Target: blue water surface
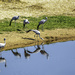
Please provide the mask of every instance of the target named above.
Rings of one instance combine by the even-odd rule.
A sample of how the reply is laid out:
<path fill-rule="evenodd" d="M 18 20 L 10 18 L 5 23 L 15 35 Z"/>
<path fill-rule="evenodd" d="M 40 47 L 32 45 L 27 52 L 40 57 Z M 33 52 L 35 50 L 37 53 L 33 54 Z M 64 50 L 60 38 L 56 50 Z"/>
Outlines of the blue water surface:
<path fill-rule="evenodd" d="M 4 58 L 5 60 L 5 61 L 0 63 L 0 75 L 75 75 L 75 41 L 69 41 L 65 42 L 60 42 L 51 44 L 47 44 L 43 45 L 43 42 L 40 46 L 39 43 L 35 44 L 35 46 L 26 47 L 22 48 L 12 49 L 13 50 L 4 51 L 0 52 L 0 58 Z"/>

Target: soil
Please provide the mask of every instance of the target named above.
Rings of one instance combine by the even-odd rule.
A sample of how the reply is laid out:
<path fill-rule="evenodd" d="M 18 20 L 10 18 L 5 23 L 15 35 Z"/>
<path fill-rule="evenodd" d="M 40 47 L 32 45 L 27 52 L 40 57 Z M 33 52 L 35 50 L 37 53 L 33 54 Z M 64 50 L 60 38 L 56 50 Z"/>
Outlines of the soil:
<path fill-rule="evenodd" d="M 44 44 L 48 44 L 58 42 L 68 41 L 71 40 L 75 40 L 75 29 L 56 29 L 54 30 L 45 30 L 43 31 L 39 30 L 40 32 L 40 36 L 45 40 L 40 39 L 38 36 L 38 39 L 36 35 L 34 38 L 35 33 L 31 31 L 32 32 L 27 33 L 24 31 L 14 32 L 16 31 L 12 32 L 2 32 L 2 34 L 0 34 L 0 42 L 3 42 L 3 39 L 6 38 L 6 46 L 1 50 L 9 50 L 10 49 L 24 47 L 31 46 L 35 45 L 35 42 L 39 42 L 41 45 L 42 41 Z"/>

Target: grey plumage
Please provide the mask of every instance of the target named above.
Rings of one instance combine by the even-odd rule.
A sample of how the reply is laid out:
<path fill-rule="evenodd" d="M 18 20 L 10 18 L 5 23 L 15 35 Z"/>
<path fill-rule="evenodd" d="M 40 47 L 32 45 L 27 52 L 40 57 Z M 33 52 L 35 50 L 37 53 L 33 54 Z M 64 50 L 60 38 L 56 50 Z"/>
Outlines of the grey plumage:
<path fill-rule="evenodd" d="M 40 32 L 37 30 L 29 30 L 25 32 L 27 33 L 31 31 L 33 31 L 33 32 L 37 34 L 35 35 L 39 35 L 40 39 L 44 40 L 44 39 L 40 37 Z"/>
<path fill-rule="evenodd" d="M 27 20 L 26 18 L 23 22 L 23 28 L 25 28 L 25 24 L 29 24 L 28 18 Z"/>
<path fill-rule="evenodd" d="M 14 16 L 11 20 L 9 25 L 10 27 L 12 22 L 14 19 L 16 24 L 16 20 L 19 19 L 19 16 Z"/>
<path fill-rule="evenodd" d="M 40 25 L 43 24 L 47 21 L 47 17 L 45 17 L 46 19 L 41 20 L 38 25 L 37 28 L 38 31 Z"/>

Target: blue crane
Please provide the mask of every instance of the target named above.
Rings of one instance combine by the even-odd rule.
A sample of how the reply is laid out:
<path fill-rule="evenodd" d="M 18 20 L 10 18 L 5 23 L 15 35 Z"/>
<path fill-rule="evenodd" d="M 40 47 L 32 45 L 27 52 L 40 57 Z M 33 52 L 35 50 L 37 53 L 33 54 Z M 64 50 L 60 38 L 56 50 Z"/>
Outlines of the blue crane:
<path fill-rule="evenodd" d="M 4 43 L 0 43 L 0 48 L 5 47 L 6 43 L 5 41 L 6 39 L 4 37 Z"/>
<path fill-rule="evenodd" d="M 15 20 L 15 26 L 16 24 L 16 20 L 19 19 L 19 16 L 16 16 L 12 17 L 12 18 L 10 22 L 9 26 L 11 26 L 12 21 Z"/>
<path fill-rule="evenodd" d="M 41 20 L 38 25 L 37 28 L 38 31 L 40 25 L 42 24 L 42 28 L 43 28 L 44 25 L 43 24 L 47 21 L 47 17 L 44 18 L 46 19 Z M 42 29 L 42 30 L 43 30 L 44 29 Z"/>
<path fill-rule="evenodd" d="M 32 32 L 36 33 L 36 35 L 39 35 L 40 39 L 44 40 L 44 39 L 40 37 L 40 31 L 36 30 L 29 30 L 25 32 L 27 33 L 31 31 L 34 31 Z M 33 36 L 35 37 L 35 35 Z"/>
<path fill-rule="evenodd" d="M 23 28 L 25 28 L 25 24 L 29 24 L 28 18 L 27 20 L 26 18 L 23 22 Z"/>

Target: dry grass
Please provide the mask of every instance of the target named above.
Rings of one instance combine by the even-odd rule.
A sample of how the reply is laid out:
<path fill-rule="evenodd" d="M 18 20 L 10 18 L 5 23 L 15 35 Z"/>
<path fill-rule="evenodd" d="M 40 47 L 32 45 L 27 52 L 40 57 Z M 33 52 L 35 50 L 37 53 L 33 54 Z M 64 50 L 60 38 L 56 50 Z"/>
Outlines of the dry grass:
<path fill-rule="evenodd" d="M 75 0 L 30 0 L 32 1 L 28 0 L 21 0 L 20 4 L 19 2 L 15 2 L 11 3 L 3 2 L 0 1 L 0 19 L 8 18 L 12 18 L 10 17 L 17 15 L 29 17 L 28 16 L 36 17 L 44 15 L 51 15 L 49 16 L 54 15 L 68 15 L 75 16 Z"/>

